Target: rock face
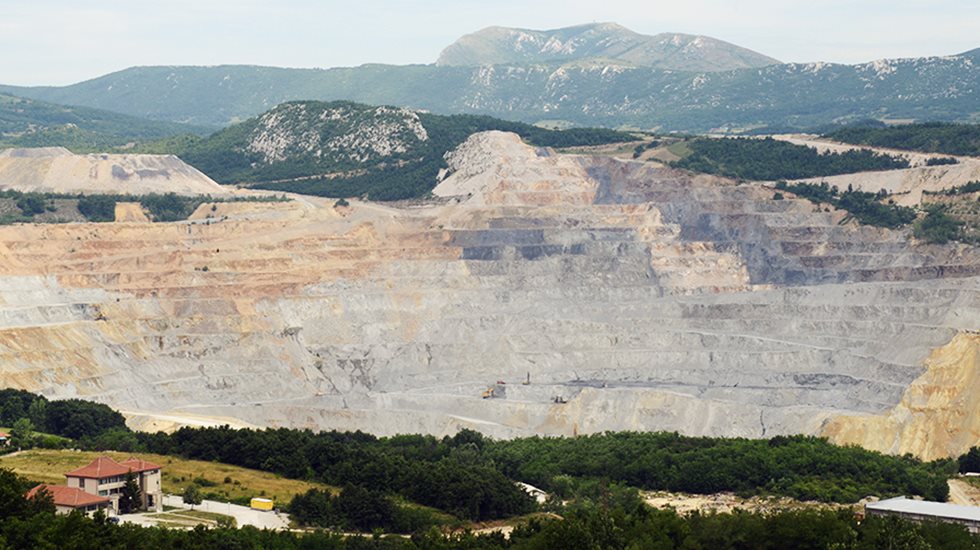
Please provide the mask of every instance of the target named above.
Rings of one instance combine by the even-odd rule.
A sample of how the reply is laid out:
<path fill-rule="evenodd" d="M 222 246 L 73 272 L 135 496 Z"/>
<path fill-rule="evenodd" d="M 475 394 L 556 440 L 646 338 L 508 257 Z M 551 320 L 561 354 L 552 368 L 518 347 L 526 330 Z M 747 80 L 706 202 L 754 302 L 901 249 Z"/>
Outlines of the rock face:
<path fill-rule="evenodd" d="M 538 63 L 557 63 L 588 60 L 621 63 L 626 65 L 685 71 L 722 71 L 778 64 L 777 60 L 738 46 L 709 37 L 670 33 L 645 36 L 613 23 L 598 23 L 544 31 L 498 27 L 491 27 L 462 37 L 443 51 L 437 61 L 440 66 L 520 65 Z"/>
<path fill-rule="evenodd" d="M 387 107 L 368 107 L 342 103 L 324 104 L 313 102 L 285 103 L 264 114 L 255 121 L 250 131 L 245 149 L 260 156 L 263 163 L 270 164 L 287 160 L 298 162 L 324 159 L 336 163 L 348 162 L 358 164 L 380 160 L 406 153 L 429 138 L 417 114 L 410 110 Z"/>
<path fill-rule="evenodd" d="M 854 444 L 887 453 L 900 454 L 910 453 L 929 460 L 958 455 L 980 442 L 980 373 L 980 333 L 960 333 L 950 343 L 935 350 L 926 361 L 927 372 L 910 385 L 899 404 L 885 415 L 838 417 L 823 427 L 823 433 L 838 442 Z"/>
<path fill-rule="evenodd" d="M 173 156 L 149 155 L 123 155 L 101 154 L 76 155 L 63 148 L 37 148 L 33 149 L 8 149 L 0 151 L 0 188 L 29 192 L 104 194 L 122 194 L 175 193 L 185 195 L 209 194 L 219 196 L 228 193 L 223 188 L 199 171 Z"/>
<path fill-rule="evenodd" d="M 108 403 L 138 417 L 140 425 L 232 419 L 243 424 L 445 434 L 467 426 L 498 436 L 584 433 L 611 429 L 672 430 L 693 434 L 760 437 L 794 433 L 827 434 L 841 441 L 859 441 L 865 431 L 853 422 L 881 422 L 882 449 L 933 455 L 954 453 L 976 441 L 969 424 L 945 413 L 911 423 L 890 420 L 919 384 L 929 384 L 934 349 L 950 346 L 975 360 L 977 341 L 957 336 L 980 326 L 980 257 L 974 248 L 912 246 L 904 233 L 840 223 L 843 213 L 821 211 L 805 200 L 772 200 L 772 190 L 633 162 L 559 155 L 524 145 L 507 133 L 476 134 L 450 158 L 454 171 L 435 191 L 443 197 L 431 205 L 400 208 L 353 201 L 350 208 L 334 209 L 333 201 L 309 199 L 287 203 L 221 205 L 220 221 L 209 224 L 123 224 L 0 227 L 0 386 L 23 387 L 54 397 L 82 396 Z M 964 375 L 970 361 L 951 361 L 943 381 Z M 965 385 L 945 410 L 977 398 Z M 491 385 L 507 389 L 494 399 L 480 396 Z M 927 435 L 933 424 L 950 432 L 940 440 Z"/>

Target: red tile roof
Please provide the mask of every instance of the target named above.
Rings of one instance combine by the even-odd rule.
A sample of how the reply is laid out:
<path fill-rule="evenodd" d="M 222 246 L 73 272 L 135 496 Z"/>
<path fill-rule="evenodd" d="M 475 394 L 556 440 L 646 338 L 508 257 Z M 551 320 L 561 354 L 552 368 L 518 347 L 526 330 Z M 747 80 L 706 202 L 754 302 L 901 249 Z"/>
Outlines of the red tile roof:
<path fill-rule="evenodd" d="M 130 469 L 135 473 L 154 470 L 158 470 L 162 468 L 160 465 L 133 457 L 129 458 L 119 464 Z"/>
<path fill-rule="evenodd" d="M 87 493 L 77 488 L 64 486 L 59 486 L 42 484 L 35 487 L 26 494 L 27 498 L 33 498 L 42 488 L 47 490 L 51 495 L 56 506 L 76 508 L 82 508 L 96 504 L 108 504 L 110 499 Z"/>
<path fill-rule="evenodd" d="M 96 459 L 88 465 L 66 473 L 66 477 L 74 477 L 98 479 L 102 478 L 125 475 L 130 469 L 123 466 L 106 456 L 103 456 Z"/>
<path fill-rule="evenodd" d="M 9 434 L 2 432 L 0 432 L 0 438 L 8 438 L 10 437 Z"/>
<path fill-rule="evenodd" d="M 135 473 L 161 469 L 160 465 L 132 457 L 120 463 L 118 463 L 106 456 L 101 456 L 88 465 L 66 473 L 66 477 L 74 477 L 98 479 L 103 478 L 124 475 L 131 471 Z"/>

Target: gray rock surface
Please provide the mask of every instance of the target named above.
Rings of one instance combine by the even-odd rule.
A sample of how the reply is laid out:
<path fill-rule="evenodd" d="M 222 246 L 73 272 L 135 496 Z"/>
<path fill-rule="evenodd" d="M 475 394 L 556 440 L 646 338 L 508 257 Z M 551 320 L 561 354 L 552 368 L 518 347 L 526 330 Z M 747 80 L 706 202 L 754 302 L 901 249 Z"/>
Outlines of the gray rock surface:
<path fill-rule="evenodd" d="M 843 414 L 883 414 L 898 403 L 933 349 L 946 344 L 959 332 L 980 328 L 980 258 L 973 247 L 914 245 L 906 233 L 842 223 L 843 213 L 820 211 L 803 199 L 772 200 L 771 189 L 611 159 L 542 154 L 503 133 L 473 137 L 470 157 L 454 160 L 455 174 L 436 190 L 442 202 L 422 207 L 394 208 L 354 201 L 350 209 L 336 210 L 329 201 L 236 206 L 221 223 L 0 228 L 0 384 L 38 390 L 52 397 L 86 396 L 134 413 L 238 419 L 254 425 L 357 429 L 386 434 L 410 432 L 449 433 L 466 426 L 497 436 L 582 433 L 626 429 L 753 437 L 819 432 L 825 421 Z M 494 399 L 480 397 L 490 386 L 502 389 Z"/>

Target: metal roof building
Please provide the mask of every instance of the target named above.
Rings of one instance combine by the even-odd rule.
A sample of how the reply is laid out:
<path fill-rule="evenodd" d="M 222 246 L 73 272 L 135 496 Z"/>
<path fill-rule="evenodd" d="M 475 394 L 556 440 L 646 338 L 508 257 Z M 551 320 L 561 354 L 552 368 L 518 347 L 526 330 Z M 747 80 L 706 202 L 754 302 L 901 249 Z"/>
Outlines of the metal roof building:
<path fill-rule="evenodd" d="M 980 507 L 974 506 L 967 506 L 935 502 L 914 500 L 903 497 L 899 497 L 868 504 L 865 507 L 867 515 L 897 515 L 912 521 L 940 521 L 964 525 L 972 533 L 980 533 Z"/>

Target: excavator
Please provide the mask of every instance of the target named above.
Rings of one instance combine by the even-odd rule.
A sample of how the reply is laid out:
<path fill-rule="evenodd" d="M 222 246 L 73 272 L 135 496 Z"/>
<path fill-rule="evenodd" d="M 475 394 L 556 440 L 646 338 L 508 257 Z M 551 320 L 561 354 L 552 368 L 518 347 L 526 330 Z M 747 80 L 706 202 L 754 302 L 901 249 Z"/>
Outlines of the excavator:
<path fill-rule="evenodd" d="M 488 387 L 480 396 L 484 399 L 494 398 L 495 397 L 494 388 L 492 387 Z"/>

